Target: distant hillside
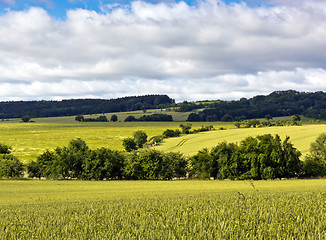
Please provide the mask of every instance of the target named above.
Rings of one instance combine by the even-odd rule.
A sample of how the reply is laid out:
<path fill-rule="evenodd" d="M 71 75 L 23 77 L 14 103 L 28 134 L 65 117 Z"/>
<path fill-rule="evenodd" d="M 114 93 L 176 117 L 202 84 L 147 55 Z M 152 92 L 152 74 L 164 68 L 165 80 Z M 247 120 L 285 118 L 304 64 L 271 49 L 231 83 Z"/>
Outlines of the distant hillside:
<path fill-rule="evenodd" d="M 147 96 L 124 97 L 122 98 L 106 100 L 102 99 L 76 99 L 57 101 L 18 101 L 0 102 L 0 119 L 9 118 L 19 118 L 26 115 L 33 118 L 44 117 L 71 116 L 81 114 L 93 114 L 102 113 L 119 112 L 132 111 L 146 109 L 152 109 L 169 107 L 175 101 L 166 95 L 145 95 Z"/>
<path fill-rule="evenodd" d="M 277 91 L 265 96 L 259 95 L 249 99 L 243 98 L 239 100 L 228 101 L 220 100 L 212 101 L 184 102 L 175 104 L 174 100 L 166 95 L 152 95 L 129 97 L 108 100 L 100 99 L 76 99 L 57 101 L 22 101 L 0 102 L 0 119 L 9 118 L 20 118 L 26 115 L 33 118 L 42 117 L 73 116 L 78 114 L 83 115 L 105 113 L 135 111 L 137 110 L 167 108 L 172 107 L 177 111 L 182 112 L 192 112 L 188 117 L 187 121 L 195 122 L 210 121 L 239 121 L 247 119 L 262 118 L 267 116 L 272 117 L 290 116 L 296 114 L 303 115 L 310 118 L 322 119 L 326 120 L 326 92 L 300 92 L 291 90 L 285 91 Z"/>
<path fill-rule="evenodd" d="M 200 109 L 205 108 L 201 112 L 190 114 L 187 121 L 234 121 L 232 120 L 238 121 L 246 119 L 263 118 L 268 115 L 272 117 L 289 116 L 297 114 L 312 118 L 321 119 L 326 119 L 326 93 L 322 92 L 299 92 L 292 90 L 286 91 L 277 91 L 265 96 L 260 95 L 249 99 L 243 98 L 236 101 L 222 101 L 222 100 L 206 102 L 190 103 L 186 102 L 179 104 L 179 111 L 189 111 L 195 109 Z"/>

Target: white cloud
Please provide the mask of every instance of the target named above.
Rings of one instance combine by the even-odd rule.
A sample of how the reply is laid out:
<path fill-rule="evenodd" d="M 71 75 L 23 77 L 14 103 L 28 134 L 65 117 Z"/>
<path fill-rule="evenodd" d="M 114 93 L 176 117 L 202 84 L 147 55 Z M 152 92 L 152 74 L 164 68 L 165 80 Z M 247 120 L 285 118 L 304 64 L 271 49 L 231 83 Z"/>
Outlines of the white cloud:
<path fill-rule="evenodd" d="M 249 97 L 258 93 L 268 93 L 275 90 L 290 89 L 315 91 L 325 89 L 326 56 L 323 51 L 326 47 L 326 3 L 322 1 L 300 1 L 302 4 L 277 4 L 272 7 L 261 7 L 251 8 L 243 4 L 227 5 L 220 1 L 199 2 L 198 7 L 189 6 L 185 2 L 152 4 L 143 2 L 133 2 L 129 8 L 125 6 L 107 6 L 108 12 L 102 13 L 81 9 L 67 11 L 67 20 L 57 20 L 50 17 L 46 11 L 40 8 L 31 8 L 25 11 L 10 11 L 0 17 L 0 34 L 6 37 L 0 38 L 0 100 L 15 99 L 47 99 L 77 97 L 120 97 L 126 95 L 156 93 L 166 93 L 179 100 L 185 99 L 190 100 L 200 99 Z"/>

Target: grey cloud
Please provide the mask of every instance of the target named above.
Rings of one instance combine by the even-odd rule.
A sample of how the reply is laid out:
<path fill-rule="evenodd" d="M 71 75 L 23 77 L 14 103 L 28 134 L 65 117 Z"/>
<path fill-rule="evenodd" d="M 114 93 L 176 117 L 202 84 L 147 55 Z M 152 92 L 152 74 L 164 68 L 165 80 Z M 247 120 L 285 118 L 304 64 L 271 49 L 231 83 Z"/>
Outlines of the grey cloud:
<path fill-rule="evenodd" d="M 264 72 L 260 72 L 256 74 L 248 74 L 244 75 L 230 74 L 222 75 L 211 78 L 191 79 L 166 79 L 162 80 L 152 79 L 129 78 L 119 79 L 111 79 L 114 81 L 100 80 L 96 80 L 90 81 L 77 79 L 66 79 L 59 81 L 48 82 L 36 81 L 30 83 L 22 82 L 13 83 L 9 81 L 1 84 L 0 95 L 4 98 L 10 100 L 31 99 L 55 99 L 84 97 L 103 98 L 114 98 L 129 95 L 151 94 L 155 93 L 160 94 L 167 94 L 179 101 L 185 100 L 234 99 L 238 99 L 241 97 L 251 97 L 258 94 L 267 94 L 273 91 L 282 90 L 295 89 L 301 91 L 313 91 L 326 88 L 326 83 L 324 80 L 326 77 L 326 71 L 322 69 L 301 69 L 299 68 L 293 71 L 282 71 L 278 72 L 274 71 Z"/>
<path fill-rule="evenodd" d="M 135 2 L 128 8 L 118 6 L 105 13 L 99 13 L 82 9 L 68 10 L 66 20 L 58 20 L 51 18 L 43 8 L 33 8 L 19 12 L 11 11 L 0 17 L 0 31 L 5 37 L 0 39 L 0 83 L 2 100 L 13 98 L 47 98 L 67 96 L 84 96 L 105 97 L 153 93 L 170 93 L 177 98 L 193 99 L 197 98 L 210 99 L 220 97 L 230 98 L 241 95 L 246 97 L 257 92 L 265 93 L 275 90 L 290 88 L 313 90 L 321 89 L 320 78 L 325 76 L 326 56 L 323 51 L 326 47 L 326 3 L 318 1 L 302 4 L 251 8 L 243 4 L 226 5 L 219 1 L 199 2 L 198 7 L 192 7 L 182 2 L 174 4 Z M 23 94 L 15 92 L 19 88 Z"/>

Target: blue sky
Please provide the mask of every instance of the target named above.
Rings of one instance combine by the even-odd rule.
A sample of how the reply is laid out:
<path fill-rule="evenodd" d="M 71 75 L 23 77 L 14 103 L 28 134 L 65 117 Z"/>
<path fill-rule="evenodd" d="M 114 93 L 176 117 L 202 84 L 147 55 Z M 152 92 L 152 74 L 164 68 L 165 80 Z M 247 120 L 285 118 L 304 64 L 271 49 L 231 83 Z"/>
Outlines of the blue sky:
<path fill-rule="evenodd" d="M 103 0 L 42 0 L 0 0 L 0 5 L 1 13 L 3 14 L 10 10 L 14 10 L 18 11 L 25 10 L 31 7 L 39 7 L 43 8 L 53 17 L 61 19 L 66 17 L 66 10 L 80 8 L 84 9 L 93 10 L 97 12 L 101 12 L 101 6 L 108 4 L 130 4 L 130 1 L 124 0 L 113 1 Z M 242 2 L 252 7 L 266 5 L 266 1 L 256 0 L 249 0 L 245 1 L 237 0 L 224 0 L 223 2 L 227 4 L 239 3 Z M 199 2 L 196 0 L 185 0 L 184 2 L 190 5 L 194 6 Z M 161 2 L 166 3 L 171 3 L 172 0 L 162 1 L 157 0 L 145 1 L 156 4 Z"/>
<path fill-rule="evenodd" d="M 84 98 L 112 98 L 135 95 L 154 94 L 167 94 L 178 101 L 189 100 L 230 99 L 238 99 L 279 90 L 318 91 L 326 91 L 326 0 L 268 0 L 264 1 L 252 0 L 243 1 L 199 0 L 188 2 L 174 2 L 173 0 L 144 2 L 70 0 L 66 1 L 42 0 L 0 0 L 0 101 Z"/>

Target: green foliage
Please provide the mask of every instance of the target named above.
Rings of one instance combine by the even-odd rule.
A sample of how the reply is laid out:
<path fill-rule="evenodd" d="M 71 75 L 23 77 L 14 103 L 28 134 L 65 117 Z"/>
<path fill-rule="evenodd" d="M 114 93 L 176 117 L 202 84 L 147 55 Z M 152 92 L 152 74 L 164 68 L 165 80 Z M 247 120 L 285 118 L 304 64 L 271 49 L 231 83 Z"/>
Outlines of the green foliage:
<path fill-rule="evenodd" d="M 23 173 L 23 165 L 18 159 L 18 158 L 10 154 L 1 154 L 0 157 L 0 178 L 14 178 L 21 177 Z"/>
<path fill-rule="evenodd" d="M 130 122 L 137 121 L 137 119 L 133 116 L 128 116 L 127 119 L 126 117 L 124 121 L 126 122 Z"/>
<path fill-rule="evenodd" d="M 152 122 L 172 122 L 173 120 L 172 115 L 164 114 L 153 114 L 149 115 L 144 115 L 139 118 L 138 119 L 133 116 L 128 116 L 125 120 L 125 122 L 139 121 Z"/>
<path fill-rule="evenodd" d="M 118 120 L 118 118 L 116 114 L 113 114 L 110 119 L 111 122 L 117 122 Z"/>
<path fill-rule="evenodd" d="M 83 122 L 85 118 L 84 117 L 83 115 L 78 115 L 75 117 L 75 121 L 82 122 Z"/>
<path fill-rule="evenodd" d="M 153 180 L 168 180 L 173 178 L 177 178 L 186 177 L 187 171 L 187 160 L 182 154 L 178 153 L 165 153 L 152 149 L 148 150 L 144 150 L 139 152 L 134 152 L 129 155 L 126 161 L 126 165 L 124 173 L 126 178 L 127 179 L 142 180 L 146 179 Z"/>
<path fill-rule="evenodd" d="M 191 130 L 192 124 L 190 123 L 186 123 L 184 124 L 180 124 L 180 128 L 182 129 L 182 133 L 185 134 L 189 134 L 190 132 L 190 128 Z"/>
<path fill-rule="evenodd" d="M 310 176 L 315 177 L 322 176 L 326 176 L 326 133 L 321 133 L 316 139 L 315 141 L 311 143 L 310 149 L 310 153 L 306 156 L 306 160 L 304 161 L 304 165 L 303 167 L 305 176 Z"/>
<path fill-rule="evenodd" d="M 318 158 L 322 161 L 326 162 L 326 133 L 321 133 L 317 138 L 315 141 L 316 142 L 311 143 L 310 149 L 310 153 L 313 157 L 317 157 Z"/>
<path fill-rule="evenodd" d="M 75 119 L 76 121 L 89 122 L 108 122 L 108 120 L 106 116 L 102 115 L 103 116 L 100 116 L 96 118 L 90 118 L 78 117 L 78 115 Z"/>
<path fill-rule="evenodd" d="M 26 165 L 26 168 L 28 173 L 28 177 L 31 178 L 39 178 L 39 179 L 44 175 L 43 173 L 40 165 L 39 162 L 33 161 L 32 161 Z"/>
<path fill-rule="evenodd" d="M 142 148 L 143 146 L 147 141 L 147 137 L 148 137 L 146 133 L 144 131 L 140 130 L 137 131 L 133 133 L 135 134 L 133 134 L 134 140 L 138 148 Z"/>
<path fill-rule="evenodd" d="M 204 110 L 194 113 L 189 116 L 187 121 L 220 121 L 225 115 L 230 116 L 237 121 L 246 119 L 263 118 L 267 116 L 267 121 L 271 120 L 270 116 L 279 117 L 297 115 L 295 116 L 303 115 L 310 118 L 321 119 L 326 119 L 326 112 L 325 107 L 326 97 L 326 93 L 322 92 L 309 93 L 305 92 L 299 92 L 291 90 L 286 91 L 277 91 L 265 96 L 256 96 L 250 99 L 243 98 L 236 101 L 222 101 L 222 100 L 211 102 L 210 104 L 201 102 L 199 104 L 187 103 L 187 106 L 194 106 L 191 109 L 195 108 Z M 300 123 L 300 119 L 296 119 L 292 124 Z M 183 102 L 180 107 L 186 106 Z"/>
<path fill-rule="evenodd" d="M 222 122 L 232 122 L 233 121 L 233 117 L 229 114 L 225 114 L 221 119 Z"/>
<path fill-rule="evenodd" d="M 161 135 L 157 135 L 159 136 L 154 136 L 151 138 L 150 139 L 148 142 L 149 142 L 149 145 L 154 146 L 158 143 L 162 142 L 163 140 L 163 136 Z"/>
<path fill-rule="evenodd" d="M 11 153 L 11 149 L 12 149 L 10 146 L 3 144 L 0 143 L 0 154 L 10 154 Z"/>
<path fill-rule="evenodd" d="M 28 122 L 32 119 L 28 116 L 25 116 L 21 117 L 22 122 Z"/>
<path fill-rule="evenodd" d="M 43 117 L 71 116 L 103 113 L 122 112 L 146 109 L 157 109 L 169 107 L 174 103 L 174 100 L 165 95 L 145 95 L 147 96 L 124 97 L 122 98 L 106 100 L 102 99 L 74 99 L 59 101 L 26 101 L 4 102 L 0 102 L 0 107 L 2 114 L 2 118 L 20 118 L 22 112 L 27 115 L 34 118 Z"/>
<path fill-rule="evenodd" d="M 210 151 L 206 149 L 199 151 L 197 154 L 190 158 L 192 168 L 191 171 L 191 176 L 196 176 L 200 178 L 207 178 L 209 177 L 221 179 L 264 179 L 287 178 L 299 176 L 301 172 L 300 152 L 294 148 L 287 137 L 283 142 L 277 134 L 274 138 L 271 134 L 266 134 L 255 137 L 257 138 L 248 137 L 240 142 L 240 145 L 233 143 L 222 142 L 216 146 Z"/>
<path fill-rule="evenodd" d="M 266 116 L 265 114 L 265 119 L 268 121 L 272 120 L 273 118 L 271 115 L 267 114 Z"/>
<path fill-rule="evenodd" d="M 137 150 L 137 145 L 134 139 L 129 137 L 130 138 L 127 138 L 123 139 L 123 140 L 122 144 L 127 152 L 129 152 L 133 150 Z"/>
<path fill-rule="evenodd" d="M 196 154 L 190 158 L 190 163 L 191 167 L 190 172 L 190 177 L 196 177 L 202 179 L 208 178 L 211 177 L 212 173 L 212 167 L 213 169 L 212 162 L 212 158 L 207 148 L 201 150 Z"/>
<path fill-rule="evenodd" d="M 84 160 L 82 166 L 83 171 L 82 175 L 82 179 L 87 179 L 89 180 L 94 179 L 98 180 L 109 179 L 121 179 L 125 162 L 125 156 L 121 152 L 104 148 L 100 148 L 89 152 L 88 156 Z"/>
<path fill-rule="evenodd" d="M 326 176 L 326 163 L 319 158 L 315 156 L 308 155 L 303 163 L 303 176 L 306 177 L 317 177 Z"/>
<path fill-rule="evenodd" d="M 181 133 L 179 129 L 174 129 L 176 130 L 171 129 L 167 129 L 163 132 L 162 136 L 165 138 L 174 137 L 178 137 Z"/>
<path fill-rule="evenodd" d="M 210 131 L 214 129 L 213 125 L 209 125 L 207 126 L 201 126 L 200 128 L 196 129 L 195 129 L 190 133 L 194 133 L 203 132 Z M 223 129 L 224 128 L 220 129 L 223 130 Z"/>

